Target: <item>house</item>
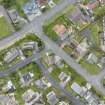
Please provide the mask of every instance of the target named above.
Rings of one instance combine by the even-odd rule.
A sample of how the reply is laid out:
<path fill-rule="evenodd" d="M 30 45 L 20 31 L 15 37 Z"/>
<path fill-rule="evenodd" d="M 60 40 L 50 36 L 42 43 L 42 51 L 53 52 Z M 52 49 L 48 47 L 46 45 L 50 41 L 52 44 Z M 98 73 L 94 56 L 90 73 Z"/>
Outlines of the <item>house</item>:
<path fill-rule="evenodd" d="M 105 4 L 105 0 L 99 0 L 99 1 L 102 5 L 103 7 Z"/>
<path fill-rule="evenodd" d="M 47 96 L 47 102 L 51 105 L 56 105 L 58 102 L 58 98 L 57 98 L 55 93 L 52 91 L 48 93 Z"/>
<path fill-rule="evenodd" d="M 20 16 L 17 10 L 15 9 L 10 9 L 12 10 L 8 10 L 8 14 L 12 22 L 15 26 L 21 27 L 26 23 L 28 22 L 23 18 L 21 17 Z"/>
<path fill-rule="evenodd" d="M 55 63 L 55 57 L 54 59 L 55 55 L 51 52 L 50 51 L 46 53 L 45 58 L 46 56 L 45 61 L 47 65 L 48 63 L 48 66 L 54 65 Z"/>
<path fill-rule="evenodd" d="M 92 53 L 89 54 L 87 59 L 88 63 L 92 64 L 96 64 L 98 61 L 98 59 L 96 55 Z"/>
<path fill-rule="evenodd" d="M 12 48 L 9 52 L 8 51 L 4 57 L 4 61 L 7 63 L 10 63 L 11 62 L 15 59 L 20 55 L 19 50 L 16 48 Z"/>
<path fill-rule="evenodd" d="M 99 0 L 91 0 L 88 4 L 84 6 L 84 9 L 87 16 L 89 16 L 90 20 L 90 21 L 94 21 L 94 15 L 93 10 L 97 7 L 99 6 Z"/>
<path fill-rule="evenodd" d="M 49 0 L 48 3 L 48 5 L 52 8 L 56 5 L 53 0 Z"/>
<path fill-rule="evenodd" d="M 67 31 L 66 27 L 62 24 L 56 24 L 53 28 L 54 32 L 58 35 L 61 40 L 64 40 L 68 35 L 67 36 Z"/>
<path fill-rule="evenodd" d="M 35 49 L 35 51 L 38 51 L 39 50 L 38 46 L 38 42 L 31 41 L 31 42 L 22 43 L 24 44 L 21 46 L 22 50 L 29 49 Z"/>
<path fill-rule="evenodd" d="M 91 30 L 88 28 L 84 28 L 86 29 L 82 30 L 80 34 L 83 36 L 81 37 L 87 37 L 88 39 L 91 34 Z"/>
<path fill-rule="evenodd" d="M 87 23 L 85 22 L 89 22 L 88 21 L 84 15 L 81 11 L 79 7 L 77 7 L 73 10 L 72 14 L 71 12 L 69 16 L 68 14 L 68 18 L 72 21 L 76 23 L 85 24 Z"/>
<path fill-rule="evenodd" d="M 60 104 L 58 105 L 68 105 L 70 104 L 64 101 L 62 101 L 58 103 Z"/>
<path fill-rule="evenodd" d="M 15 90 L 16 89 L 11 80 L 9 81 L 8 81 L 6 85 L 3 87 L 3 91 L 7 93 L 13 93 Z"/>
<path fill-rule="evenodd" d="M 105 56 L 103 56 L 102 58 L 101 56 L 100 62 L 103 67 L 105 64 Z"/>
<path fill-rule="evenodd" d="M 63 72 L 61 72 L 59 76 L 60 82 L 61 80 L 60 85 L 63 87 L 65 87 L 67 83 L 71 80 L 71 76 L 70 76 Z"/>
<path fill-rule="evenodd" d="M 14 96 L 14 95 L 9 96 L 11 95 L 6 96 L 8 95 L 0 95 L 0 105 L 19 105 L 19 104 L 16 100 Z"/>
<path fill-rule="evenodd" d="M 55 63 L 59 68 L 63 68 L 64 67 L 64 63 L 62 61 L 61 57 L 60 57 L 56 55 L 55 56 Z"/>
<path fill-rule="evenodd" d="M 22 75 L 20 80 L 23 86 L 29 85 L 32 80 L 32 79 L 34 75 L 33 73 L 29 72 L 27 73 L 26 73 L 23 75 Z"/>
<path fill-rule="evenodd" d="M 50 52 L 50 51 L 46 52 L 46 54 L 45 54 L 45 59 L 44 60 L 46 64 L 48 64 L 48 66 L 50 66 L 51 67 L 52 65 L 56 65 L 61 68 L 65 65 L 63 64 L 61 57 L 60 57 L 52 53 L 52 52 Z M 50 69 L 52 69 L 50 68 Z M 52 70 L 51 71 L 52 71 Z"/>
<path fill-rule="evenodd" d="M 78 83 L 74 82 L 71 86 L 71 89 L 78 94 L 78 95 L 83 96 L 83 89 L 82 88 Z"/>
<path fill-rule="evenodd" d="M 40 8 L 41 8 L 46 5 L 46 3 L 49 1 L 45 0 L 37 0 Z"/>
<path fill-rule="evenodd" d="M 87 53 L 89 46 L 86 39 L 84 39 L 81 43 L 77 45 L 76 50 L 76 51 L 80 57 L 82 57 Z"/>
<path fill-rule="evenodd" d="M 86 6 L 86 7 L 88 10 L 92 10 L 98 6 L 99 6 L 99 1 L 97 0 L 91 0 Z"/>
<path fill-rule="evenodd" d="M 51 87 L 51 83 L 47 82 L 45 79 L 45 77 L 43 77 L 40 79 L 35 81 L 35 85 L 39 87 L 37 88 L 44 89 L 48 89 L 46 88 Z"/>
<path fill-rule="evenodd" d="M 90 104 L 88 105 L 99 105 L 99 101 L 97 99 L 91 92 L 87 92 L 88 93 L 84 96 L 85 100 Z"/>
<path fill-rule="evenodd" d="M 25 105 L 45 105 L 42 99 L 42 94 L 38 93 L 39 92 L 34 92 L 34 91 L 30 89 L 26 91 L 22 96 L 23 99 L 25 103 Z"/>
<path fill-rule="evenodd" d="M 26 4 L 25 5 L 23 8 L 23 10 L 27 17 L 29 21 L 31 21 L 37 16 L 41 15 L 41 12 L 39 6 L 39 2 L 36 0 L 28 0 L 30 1 Z"/>

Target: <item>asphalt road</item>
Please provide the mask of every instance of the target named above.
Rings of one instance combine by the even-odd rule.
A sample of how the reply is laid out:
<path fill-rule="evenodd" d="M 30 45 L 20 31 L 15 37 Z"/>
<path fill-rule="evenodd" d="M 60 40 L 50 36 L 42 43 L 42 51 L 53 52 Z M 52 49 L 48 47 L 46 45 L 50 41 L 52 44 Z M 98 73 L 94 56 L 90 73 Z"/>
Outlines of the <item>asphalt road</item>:
<path fill-rule="evenodd" d="M 61 11 L 66 7 L 69 5 L 74 3 L 76 1 L 74 0 L 67 0 L 63 1 L 65 0 L 59 0 L 61 1 L 57 4 L 59 5 L 57 5 L 52 9 L 38 17 L 35 18 L 32 22 L 27 24 L 18 32 L 13 33 L 13 34 L 8 37 L 7 37 L 4 39 L 0 41 L 0 49 L 6 48 L 7 47 L 11 45 L 17 41 L 18 40 L 24 37 L 27 33 L 31 33 L 34 28 L 38 25 L 43 25 L 44 22 L 51 19 L 51 18 L 57 14 Z"/>
<path fill-rule="evenodd" d="M 30 57 L 26 58 L 26 59 L 19 62 L 15 65 L 6 70 L 1 71 L 0 73 L 0 77 L 3 77 L 8 75 L 19 70 L 21 68 L 22 68 L 33 61 L 37 60 L 41 57 L 40 56 L 39 54 L 34 54 Z"/>
<path fill-rule="evenodd" d="M 105 77 L 104 73 L 105 75 L 105 70 L 101 73 L 99 75 L 95 75 L 94 77 L 94 75 L 90 75 L 88 71 L 87 73 L 87 70 L 81 67 L 80 64 L 79 64 L 72 58 L 64 51 L 54 42 L 47 37 L 47 35 L 43 35 L 45 34 L 41 31 L 41 27 L 39 26 L 38 26 L 35 31 L 34 34 L 35 32 L 37 36 L 49 46 L 49 48 L 51 48 L 54 53 L 59 56 L 63 59 L 64 59 L 65 62 L 69 65 L 79 74 L 88 82 L 92 84 L 96 89 L 97 90 L 100 92 L 101 92 L 102 95 L 105 96 L 105 88 L 103 87 L 100 79 L 103 79 L 99 77 L 103 76 L 102 75 L 102 73 Z"/>
<path fill-rule="evenodd" d="M 46 13 L 42 15 L 39 17 L 35 18 L 35 20 L 34 20 L 30 23 L 28 24 L 24 27 L 23 28 L 21 31 L 15 33 L 8 37 L 3 40 L 0 41 L 0 49 L 1 49 L 5 48 L 14 43 L 18 40 L 24 37 L 25 35 L 26 34 L 30 32 L 32 32 L 36 33 L 37 36 L 50 46 L 54 53 L 63 58 L 66 62 L 67 63 L 79 74 L 86 80 L 89 82 L 99 91 L 105 96 L 105 89 L 101 87 L 99 87 L 99 83 L 100 85 L 99 81 L 93 81 L 93 76 L 92 76 L 84 69 L 77 63 L 66 53 L 61 49 L 60 49 L 58 45 L 57 45 L 45 35 L 44 34 L 42 28 L 43 23 L 49 20 L 54 16 L 64 9 L 66 7 L 71 4 L 75 3 L 75 0 L 60 0 L 59 4 L 52 9 Z M 0 75 L 3 75 L 3 72 L 0 72 Z M 9 70 L 8 71 L 9 73 Z M 5 75 L 5 72 L 4 73 Z"/>
<path fill-rule="evenodd" d="M 83 105 L 81 102 L 71 95 L 71 93 L 67 91 L 62 87 L 61 87 L 59 83 L 56 83 L 58 82 L 53 79 L 55 78 L 52 78 L 49 74 L 48 70 L 44 67 L 40 60 L 41 59 L 39 59 L 35 61 L 38 66 L 39 66 L 41 71 L 42 71 L 43 74 L 48 80 L 52 85 L 54 87 L 58 89 L 63 93 L 64 93 L 65 96 L 71 101 L 73 101 L 71 102 L 75 105 Z"/>

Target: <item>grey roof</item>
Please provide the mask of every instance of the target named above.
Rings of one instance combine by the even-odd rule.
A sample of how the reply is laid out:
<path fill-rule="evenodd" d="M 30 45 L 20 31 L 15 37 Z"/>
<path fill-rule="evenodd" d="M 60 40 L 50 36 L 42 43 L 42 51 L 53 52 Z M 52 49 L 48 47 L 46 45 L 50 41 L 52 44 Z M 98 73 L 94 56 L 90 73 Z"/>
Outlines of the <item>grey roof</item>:
<path fill-rule="evenodd" d="M 68 16 L 70 20 L 74 21 L 85 20 L 85 18 L 80 9 L 77 7 L 72 13 L 71 12 L 69 16 Z"/>
<path fill-rule="evenodd" d="M 58 100 L 54 92 L 53 91 L 49 93 L 48 92 L 47 99 L 49 100 L 47 100 L 50 105 L 54 105 L 58 103 Z"/>
<path fill-rule="evenodd" d="M 91 34 L 91 30 L 88 28 L 87 28 L 85 29 L 81 32 L 81 35 L 84 37 L 89 37 Z"/>
<path fill-rule="evenodd" d="M 31 81 L 32 77 L 30 72 L 25 74 L 21 77 L 21 82 L 24 84 L 26 84 Z"/>
<path fill-rule="evenodd" d="M 35 86 L 36 84 L 39 88 L 44 89 L 48 86 L 43 82 L 43 80 L 41 78 L 40 80 L 36 80 L 35 82 Z"/>
<path fill-rule="evenodd" d="M 17 21 L 19 16 L 18 12 L 14 9 L 8 11 L 10 17 L 13 22 L 16 22 Z"/>
<path fill-rule="evenodd" d="M 8 52 L 7 53 L 4 57 L 4 61 L 7 63 L 9 63 L 14 60 L 17 56 L 19 56 L 20 53 L 19 53 L 18 49 L 14 48 L 13 48 Z"/>

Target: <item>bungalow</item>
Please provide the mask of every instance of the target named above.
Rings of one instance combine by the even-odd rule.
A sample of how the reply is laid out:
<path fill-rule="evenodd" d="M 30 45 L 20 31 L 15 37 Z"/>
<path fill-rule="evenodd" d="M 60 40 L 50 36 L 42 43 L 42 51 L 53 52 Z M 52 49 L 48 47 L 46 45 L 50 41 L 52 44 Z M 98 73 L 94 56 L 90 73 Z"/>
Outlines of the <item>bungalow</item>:
<path fill-rule="evenodd" d="M 89 54 L 87 59 L 88 63 L 92 64 L 96 64 L 98 61 L 98 59 L 96 55 L 92 53 Z"/>
<path fill-rule="evenodd" d="M 64 40 L 67 36 L 67 31 L 66 27 L 62 24 L 56 24 L 53 28 L 54 32 L 58 35 L 61 40 Z"/>
<path fill-rule="evenodd" d="M 20 27 L 21 28 L 26 22 L 27 24 L 27 21 L 19 15 L 18 11 L 15 9 L 10 9 L 12 10 L 8 10 L 8 14 L 11 20 L 14 25 Z"/>
<path fill-rule="evenodd" d="M 40 8 L 41 8 L 46 5 L 46 3 L 49 1 L 45 0 L 37 0 Z"/>
<path fill-rule="evenodd" d="M 56 4 L 52 1 L 54 0 L 49 0 L 48 3 L 48 4 L 52 9 Z"/>
<path fill-rule="evenodd" d="M 60 82 L 61 80 L 60 85 L 63 87 L 65 87 L 67 83 L 71 80 L 71 76 L 70 76 L 63 72 L 61 72 L 59 76 Z"/>
<path fill-rule="evenodd" d="M 52 52 L 47 52 L 45 56 L 46 56 L 45 61 L 47 65 L 48 63 L 48 66 L 54 65 L 55 63 L 54 55 L 55 56 Z"/>
<path fill-rule="evenodd" d="M 64 101 L 62 101 L 58 103 L 60 104 L 58 105 L 68 105 L 70 104 Z"/>
<path fill-rule="evenodd" d="M 0 105 L 19 105 L 19 104 L 16 100 L 14 96 L 15 95 L 11 95 L 10 97 L 10 95 L 6 96 L 8 95 L 3 96 L 5 95 L 0 95 Z"/>
<path fill-rule="evenodd" d="M 40 12 L 38 1 L 36 0 L 29 0 L 29 1 L 23 8 L 23 10 L 27 17 L 29 21 L 31 21 L 37 16 L 41 15 L 41 10 Z"/>
<path fill-rule="evenodd" d="M 7 93 L 11 93 L 15 91 L 15 89 L 16 89 L 11 80 L 9 81 L 8 81 L 6 85 L 3 87 L 3 91 Z"/>
<path fill-rule="evenodd" d="M 99 0 L 99 1 L 102 5 L 103 7 L 105 4 L 105 0 Z"/>
<path fill-rule="evenodd" d="M 83 96 L 83 93 L 84 95 L 83 89 L 80 85 L 75 82 L 71 85 L 71 89 L 78 94 L 78 95 Z"/>
<path fill-rule="evenodd" d="M 37 88 L 44 89 L 48 89 L 46 88 L 51 87 L 51 83 L 47 82 L 45 79 L 45 77 L 44 77 L 40 79 L 35 81 L 35 85 L 39 87 Z"/>
<path fill-rule="evenodd" d="M 84 96 L 85 100 L 90 104 L 88 105 L 99 105 L 99 101 L 97 99 L 91 92 L 87 92 L 88 93 Z"/>
<path fill-rule="evenodd" d="M 77 7 L 73 10 L 72 14 L 71 12 L 69 16 L 68 14 L 68 18 L 75 23 L 83 24 L 87 24 L 85 23 L 89 21 L 87 19 L 81 11 L 79 7 Z"/>
<path fill-rule="evenodd" d="M 92 10 L 98 6 L 99 6 L 99 1 L 97 0 L 91 0 L 86 6 L 87 9 Z"/>
<path fill-rule="evenodd" d="M 57 66 L 62 68 L 64 65 L 62 62 L 62 61 L 61 57 L 58 56 L 53 54 L 52 52 L 47 52 L 45 56 L 46 56 L 45 61 L 47 65 L 48 63 L 48 66 L 57 65 Z"/>
<path fill-rule="evenodd" d="M 81 43 L 77 45 L 76 50 L 77 54 L 78 52 L 79 58 L 81 58 L 87 53 L 89 46 L 85 38 Z"/>
<path fill-rule="evenodd" d="M 32 80 L 32 79 L 34 75 L 33 73 L 29 72 L 27 73 L 23 75 L 22 75 L 20 80 L 23 86 L 29 85 Z"/>
<path fill-rule="evenodd" d="M 99 6 L 99 1 L 97 0 L 91 0 L 86 6 L 85 4 L 85 8 L 83 9 L 85 9 L 85 13 L 90 17 L 91 17 L 91 20 L 94 20 L 93 14 L 93 10 L 97 7 Z"/>
<path fill-rule="evenodd" d="M 12 48 L 9 52 L 8 51 L 4 57 L 4 61 L 7 63 L 10 63 L 11 62 L 17 57 L 20 55 L 19 50 L 16 48 Z"/>
<path fill-rule="evenodd" d="M 38 43 L 33 41 L 29 42 L 23 43 L 22 47 L 21 45 L 22 50 L 27 49 L 35 49 L 37 52 L 39 50 L 38 45 Z"/>
<path fill-rule="evenodd" d="M 55 63 L 59 68 L 63 68 L 64 67 L 64 63 L 62 61 L 61 57 L 60 57 L 56 55 L 55 56 Z"/>
<path fill-rule="evenodd" d="M 26 91 L 22 96 L 23 100 L 25 101 L 25 105 L 45 105 L 42 99 L 42 94 L 38 93 L 39 92 L 34 92 L 34 91 L 30 89 Z"/>
<path fill-rule="evenodd" d="M 47 96 L 47 102 L 51 105 L 56 105 L 58 102 L 58 98 L 57 98 L 55 93 L 52 91 L 48 93 Z"/>

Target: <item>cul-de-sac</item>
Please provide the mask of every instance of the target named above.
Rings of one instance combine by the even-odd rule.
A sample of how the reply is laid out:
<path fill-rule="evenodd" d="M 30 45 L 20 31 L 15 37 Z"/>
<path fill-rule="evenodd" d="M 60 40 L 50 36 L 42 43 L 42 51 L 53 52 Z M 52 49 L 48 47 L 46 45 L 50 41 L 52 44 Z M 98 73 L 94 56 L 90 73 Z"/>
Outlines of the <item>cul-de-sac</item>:
<path fill-rule="evenodd" d="M 105 0 L 0 0 L 0 105 L 105 105 Z"/>

